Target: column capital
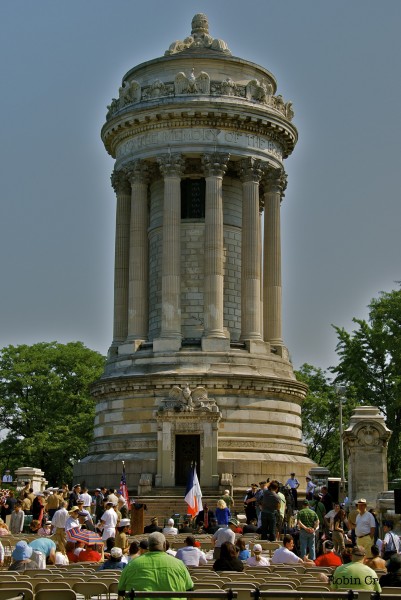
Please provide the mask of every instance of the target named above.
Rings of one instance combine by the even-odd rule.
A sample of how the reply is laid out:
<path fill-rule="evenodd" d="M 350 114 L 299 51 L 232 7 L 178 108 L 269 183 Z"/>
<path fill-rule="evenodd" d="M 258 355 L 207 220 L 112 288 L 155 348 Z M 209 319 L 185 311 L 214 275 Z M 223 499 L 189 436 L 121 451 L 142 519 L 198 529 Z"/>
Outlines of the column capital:
<path fill-rule="evenodd" d="M 139 160 L 132 161 L 126 164 L 123 168 L 130 183 L 133 184 L 138 183 L 142 183 L 146 184 L 149 183 L 149 170 L 147 162 L 143 160 L 137 159 Z"/>
<path fill-rule="evenodd" d="M 230 154 L 226 153 L 221 153 L 216 152 L 212 153 L 206 153 L 201 156 L 203 170 L 206 177 L 214 176 L 219 177 L 223 177 L 227 169 Z"/>
<path fill-rule="evenodd" d="M 262 178 L 264 173 L 263 168 L 264 163 L 259 159 L 248 157 L 240 161 L 239 168 L 239 174 L 240 178 L 243 183 L 248 182 L 253 182 L 258 183 Z"/>
<path fill-rule="evenodd" d="M 125 193 L 129 194 L 131 189 L 129 180 L 126 173 L 124 169 L 119 170 L 114 170 L 111 175 L 111 184 L 116 194 Z"/>
<path fill-rule="evenodd" d="M 176 177 L 181 178 L 183 174 L 185 166 L 185 162 L 181 154 L 170 154 L 170 153 L 161 156 L 157 159 L 161 173 L 162 173 L 163 177 Z"/>
<path fill-rule="evenodd" d="M 285 197 L 284 196 L 284 192 L 287 186 L 287 175 L 283 169 L 279 169 L 268 166 L 264 172 L 263 182 L 265 186 L 265 193 L 270 192 L 279 193 L 281 198 Z"/>

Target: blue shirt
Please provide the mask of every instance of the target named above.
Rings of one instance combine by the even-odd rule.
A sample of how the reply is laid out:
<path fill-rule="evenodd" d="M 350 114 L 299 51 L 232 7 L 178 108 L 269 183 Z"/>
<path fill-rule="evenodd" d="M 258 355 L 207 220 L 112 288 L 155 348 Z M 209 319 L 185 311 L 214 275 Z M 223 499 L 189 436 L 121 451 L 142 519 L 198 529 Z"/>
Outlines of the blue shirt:
<path fill-rule="evenodd" d="M 56 545 L 54 541 L 45 537 L 41 537 L 36 539 L 29 543 L 29 546 L 36 550 L 42 552 L 48 558 L 52 549 L 56 550 Z"/>

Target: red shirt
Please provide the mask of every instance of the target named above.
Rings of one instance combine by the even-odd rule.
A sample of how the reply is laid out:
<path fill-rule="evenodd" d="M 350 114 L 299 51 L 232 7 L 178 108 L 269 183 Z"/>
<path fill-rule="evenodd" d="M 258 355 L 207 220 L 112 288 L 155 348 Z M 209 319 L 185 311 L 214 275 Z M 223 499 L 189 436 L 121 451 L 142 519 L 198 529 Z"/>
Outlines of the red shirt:
<path fill-rule="evenodd" d="M 333 552 L 329 552 L 320 556 L 314 561 L 316 566 L 320 566 L 324 567 L 339 566 L 343 564 L 341 558 Z"/>
<path fill-rule="evenodd" d="M 102 560 L 102 557 L 100 553 L 96 551 L 89 548 L 90 549 L 85 549 L 80 552 L 79 555 L 77 563 L 78 562 L 98 562 Z"/>

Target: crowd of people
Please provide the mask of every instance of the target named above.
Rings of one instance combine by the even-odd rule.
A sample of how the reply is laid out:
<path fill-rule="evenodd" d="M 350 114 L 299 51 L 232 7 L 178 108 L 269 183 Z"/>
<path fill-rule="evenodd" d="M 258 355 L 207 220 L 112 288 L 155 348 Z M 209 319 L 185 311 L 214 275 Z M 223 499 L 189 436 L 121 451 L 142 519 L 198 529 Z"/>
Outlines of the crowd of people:
<path fill-rule="evenodd" d="M 379 525 L 373 510 L 369 511 L 365 498 L 358 499 L 353 507 L 334 503 L 325 485 L 319 490 L 308 476 L 305 483 L 305 500 L 298 499 L 299 482 L 293 472 L 284 486 L 277 480 L 267 480 L 251 485 L 244 495 L 243 505 L 237 507 L 230 490 L 225 490 L 211 509 L 206 503 L 194 520 L 187 516 L 179 522 L 171 517 L 160 527 L 156 516 L 144 528 L 147 539 L 129 540 L 131 522 L 129 516 L 130 508 L 122 492 L 100 487 L 91 493 L 77 483 L 70 491 L 67 485 L 34 493 L 28 481 L 19 492 L 3 490 L 0 500 L 0 536 L 23 533 L 26 514 L 31 516 L 30 531 L 37 537 L 30 542 L 18 541 L 14 548 L 10 570 L 22 571 L 58 564 L 82 562 L 98 562 L 100 570 L 121 570 L 120 587 L 127 590 L 135 582 L 135 589 L 185 591 L 193 587 L 187 568 L 208 564 L 212 559 L 214 571 L 242 571 L 247 567 L 265 567 L 281 564 L 334 568 L 333 575 L 326 580 L 332 589 L 363 589 L 380 591 L 381 586 L 401 586 L 401 544 L 390 520 L 383 523 L 383 540 L 379 535 Z M 213 552 L 205 553 L 197 536 L 209 533 Z M 168 542 L 178 534 L 186 534 L 184 545 L 176 552 Z M 270 558 L 264 550 L 263 540 L 280 542 Z M 250 545 L 246 534 L 253 534 L 261 540 Z M 149 572 L 163 572 L 149 585 Z M 0 540 L 0 565 L 4 560 L 4 550 Z M 388 571 L 379 578 L 376 571 Z"/>

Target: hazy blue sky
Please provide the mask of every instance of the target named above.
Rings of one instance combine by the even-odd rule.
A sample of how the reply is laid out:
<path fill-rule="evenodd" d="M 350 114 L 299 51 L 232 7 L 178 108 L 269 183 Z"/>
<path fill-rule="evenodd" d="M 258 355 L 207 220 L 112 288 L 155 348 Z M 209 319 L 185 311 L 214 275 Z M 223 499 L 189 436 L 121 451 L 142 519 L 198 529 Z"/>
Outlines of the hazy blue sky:
<path fill-rule="evenodd" d="M 282 207 L 282 229 L 285 339 L 296 367 L 306 361 L 324 368 L 335 363 L 336 338 L 330 323 L 352 328 L 352 316 L 367 317 L 366 304 L 382 290 L 390 291 L 400 279 L 401 74 L 401 0 L 247 0 L 179 0 L 138 2 L 133 0 L 1 0 L 0 5 L 0 157 L 1 181 L 0 258 L 1 291 L 0 312 L 0 346 L 49 340 L 68 341 L 77 339 L 105 354 L 112 338 L 112 323 L 115 199 L 109 180 L 114 163 L 102 146 L 100 131 L 110 99 L 116 96 L 123 74 L 136 64 L 162 55 L 172 41 L 188 36 L 193 15 L 204 11 L 208 16 L 212 35 L 226 40 L 233 54 L 265 66 L 276 76 L 282 97 L 293 102 L 300 141 L 286 164 L 288 187 Z"/>

